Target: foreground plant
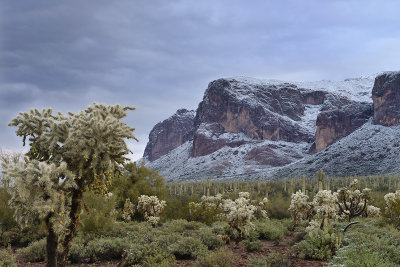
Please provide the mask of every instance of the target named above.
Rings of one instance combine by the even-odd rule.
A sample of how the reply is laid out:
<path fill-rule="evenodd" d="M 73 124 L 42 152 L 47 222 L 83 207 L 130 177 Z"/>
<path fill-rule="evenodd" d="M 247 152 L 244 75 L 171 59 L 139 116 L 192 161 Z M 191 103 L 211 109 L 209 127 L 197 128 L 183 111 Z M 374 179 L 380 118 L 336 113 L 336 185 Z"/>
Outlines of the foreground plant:
<path fill-rule="evenodd" d="M 384 215 L 386 219 L 387 220 L 391 223 L 398 227 L 400 226 L 400 190 L 398 190 L 394 193 L 389 193 L 384 196 L 385 204 L 385 208 Z"/>
<path fill-rule="evenodd" d="M 292 193 L 290 206 L 288 210 L 289 210 L 293 219 L 293 228 L 294 228 L 300 223 L 301 219 L 306 217 L 311 206 L 308 200 L 309 197 L 304 193 L 301 191 L 299 191 L 294 194 L 293 195 Z"/>
<path fill-rule="evenodd" d="M 149 196 L 143 195 L 138 198 L 138 210 L 142 212 L 147 222 L 149 222 L 154 228 L 158 223 L 161 217 L 159 217 L 161 213 L 166 206 L 166 202 L 163 200 L 159 200 L 157 196 Z"/>
<path fill-rule="evenodd" d="M 111 183 L 111 179 L 119 170 L 119 166 L 128 160 L 123 156 L 130 152 L 124 139 L 136 139 L 131 132 L 135 130 L 119 120 L 127 116 L 126 110 L 135 110 L 131 107 L 112 106 L 101 104 L 94 104 L 86 109 L 77 113 L 69 113 L 65 115 L 59 112 L 55 116 L 51 109 L 33 110 L 19 114 L 9 125 L 17 127 L 16 135 L 23 137 L 23 146 L 29 139 L 29 149 L 23 162 L 15 164 L 3 164 L 3 172 L 12 185 L 11 193 L 12 197 L 10 204 L 15 207 L 16 211 L 15 215 L 19 222 L 26 223 L 36 218 L 45 221 L 48 233 L 47 256 L 47 266 L 65 266 L 72 240 L 76 233 L 82 207 L 83 193 L 88 190 L 107 196 L 107 188 Z M 57 247 L 62 248 L 57 254 Z"/>
<path fill-rule="evenodd" d="M 222 201 L 221 207 L 225 215 L 227 221 L 231 229 L 239 231 L 239 239 L 243 239 L 248 233 L 249 229 L 252 225 L 251 221 L 254 216 L 254 214 L 257 209 L 254 205 L 251 205 L 250 198 L 250 194 L 247 192 L 239 192 L 239 197 L 235 200 L 226 199 Z"/>
<path fill-rule="evenodd" d="M 370 189 L 366 188 L 361 191 L 358 188 L 358 181 L 359 180 L 355 179 L 351 182 L 349 187 L 342 188 L 337 191 L 337 197 L 338 199 L 337 204 L 339 208 L 341 214 L 345 216 L 348 220 L 350 222 L 352 218 L 359 216 L 363 214 L 367 214 L 367 209 L 370 199 Z M 377 211 L 373 208 L 369 209 L 373 212 Z"/>

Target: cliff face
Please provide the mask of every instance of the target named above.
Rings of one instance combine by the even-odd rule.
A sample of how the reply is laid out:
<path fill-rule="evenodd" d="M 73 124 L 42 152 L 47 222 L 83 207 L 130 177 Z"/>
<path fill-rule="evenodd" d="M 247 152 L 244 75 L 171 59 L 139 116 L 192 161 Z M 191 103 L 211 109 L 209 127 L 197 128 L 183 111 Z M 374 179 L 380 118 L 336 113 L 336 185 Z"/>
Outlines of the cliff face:
<path fill-rule="evenodd" d="M 153 161 L 157 159 L 186 142 L 187 141 L 193 139 L 194 121 L 195 112 L 184 109 L 179 109 L 174 115 L 167 119 L 157 124 L 153 128 L 149 136 L 149 141 L 146 146 L 143 157 L 148 159 L 149 161 Z"/>
<path fill-rule="evenodd" d="M 295 122 L 300 122 L 305 110 L 303 95 L 296 85 L 285 83 L 277 85 L 265 84 L 261 84 L 251 85 L 242 80 L 230 79 L 220 79 L 210 83 L 205 93 L 203 100 L 199 105 L 195 119 L 195 128 L 192 157 L 207 155 L 226 145 L 234 147 L 242 145 L 245 141 L 230 141 L 224 138 L 217 138 L 224 133 L 241 133 L 253 140 L 265 140 L 295 142 L 312 142 L 314 133 L 299 123 Z"/>
<path fill-rule="evenodd" d="M 372 105 L 368 103 L 360 103 L 355 102 L 351 103 L 347 103 L 346 105 L 337 107 L 326 111 L 323 111 L 318 115 L 316 123 L 315 146 L 312 147 L 311 152 L 320 151 L 336 141 L 337 139 L 348 135 L 367 122 L 372 115 Z"/>
<path fill-rule="evenodd" d="M 386 126 L 400 125 L 400 72 L 386 72 L 376 77 L 374 85 L 372 92 L 373 105 L 374 109 L 374 123 Z"/>

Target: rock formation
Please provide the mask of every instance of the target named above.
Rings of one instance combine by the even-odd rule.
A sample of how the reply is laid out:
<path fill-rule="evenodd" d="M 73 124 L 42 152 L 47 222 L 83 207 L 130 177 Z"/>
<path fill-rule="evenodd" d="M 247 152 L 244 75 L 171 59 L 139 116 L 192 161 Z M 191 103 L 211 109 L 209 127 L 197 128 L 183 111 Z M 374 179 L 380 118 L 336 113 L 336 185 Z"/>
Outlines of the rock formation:
<path fill-rule="evenodd" d="M 388 125 L 400 125 L 400 72 L 390 72 L 374 77 L 353 78 L 337 82 L 330 81 L 308 82 L 284 82 L 273 80 L 261 80 L 243 77 L 219 79 L 210 83 L 195 113 L 187 111 L 181 111 L 162 123 L 157 124 L 151 132 L 144 156 L 148 167 L 159 170 L 161 174 L 173 181 L 211 177 L 225 179 L 234 179 L 234 177 L 260 179 L 286 177 L 294 173 L 308 175 L 321 168 L 329 175 L 362 174 L 388 172 L 395 169 L 397 157 L 394 156 L 400 148 L 391 145 L 399 129 L 384 127 Z M 374 144 L 378 140 L 383 140 L 379 147 Z M 377 125 L 372 124 L 372 117 Z M 370 138 L 371 142 L 362 138 Z M 356 162 L 357 168 L 353 166 Z"/>
<path fill-rule="evenodd" d="M 170 151 L 181 145 L 187 141 L 193 139 L 193 129 L 195 112 L 184 109 L 179 109 L 174 115 L 167 119 L 155 125 L 149 135 L 149 141 L 146 146 L 143 157 L 148 159 L 149 161 L 153 161 L 168 153 Z"/>
<path fill-rule="evenodd" d="M 318 115 L 316 123 L 315 146 L 311 147 L 311 152 L 316 152 L 320 151 L 337 140 L 337 139 L 348 135 L 367 122 L 372 115 L 372 105 L 368 103 L 363 103 L 353 102 L 353 103 L 327 110 L 328 111 L 323 111 Z"/>
<path fill-rule="evenodd" d="M 271 140 L 276 141 L 281 140 L 291 142 L 312 142 L 314 133 L 307 131 L 307 129 L 296 122 L 301 120 L 301 116 L 304 115 L 303 95 L 296 85 L 284 83 L 278 85 L 264 84 L 259 84 L 252 86 L 240 80 L 232 79 L 220 79 L 210 83 L 205 93 L 204 97 L 197 110 L 195 121 L 195 127 L 194 140 L 192 154 L 193 157 L 202 156 L 213 152 L 226 145 L 233 146 L 239 146 L 245 142 L 230 142 L 223 137 L 221 141 L 219 136 L 224 133 L 242 133 L 246 136 L 254 140 Z"/>
<path fill-rule="evenodd" d="M 372 92 L 373 103 L 374 109 L 374 123 L 386 126 L 400 125 L 400 72 L 386 72 L 376 77 L 374 86 Z"/>

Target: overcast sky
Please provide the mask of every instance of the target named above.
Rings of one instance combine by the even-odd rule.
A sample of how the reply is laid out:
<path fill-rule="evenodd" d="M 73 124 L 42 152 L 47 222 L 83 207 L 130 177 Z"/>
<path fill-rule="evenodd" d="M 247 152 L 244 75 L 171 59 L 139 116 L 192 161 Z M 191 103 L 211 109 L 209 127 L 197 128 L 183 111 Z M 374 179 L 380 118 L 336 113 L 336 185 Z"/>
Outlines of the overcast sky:
<path fill-rule="evenodd" d="M 14 129 L 6 125 L 21 111 L 27 111 L 32 108 L 52 107 L 56 111 L 79 111 L 94 102 L 113 103 L 136 106 L 137 110 L 130 113 L 126 121 L 135 128 L 139 143 L 130 142 L 133 160 L 141 157 L 151 129 L 156 123 L 167 118 L 180 108 L 196 109 L 209 82 L 220 77 L 243 76 L 301 81 L 327 79 L 336 80 L 372 74 L 385 70 L 400 70 L 400 1 L 371 1 L 299 0 L 254 1 L 228 0 L 224 1 L 126 0 L 113 1 L 107 0 L 0 0 L 0 149 L 22 150 L 22 141 L 15 136 Z"/>

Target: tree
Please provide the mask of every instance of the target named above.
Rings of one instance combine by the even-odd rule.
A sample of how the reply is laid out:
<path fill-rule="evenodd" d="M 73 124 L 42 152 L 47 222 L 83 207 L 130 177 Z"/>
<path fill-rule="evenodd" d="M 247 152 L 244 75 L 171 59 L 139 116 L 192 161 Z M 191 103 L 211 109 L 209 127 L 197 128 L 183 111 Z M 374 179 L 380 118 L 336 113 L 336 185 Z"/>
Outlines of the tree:
<path fill-rule="evenodd" d="M 46 222 L 48 232 L 47 243 L 48 262 L 46 266 L 65 266 L 72 240 L 76 233 L 82 206 L 83 193 L 88 189 L 100 194 L 106 195 L 112 179 L 119 171 L 119 167 L 126 161 L 125 155 L 130 152 L 124 139 L 136 139 L 133 134 L 134 129 L 120 121 L 127 116 L 127 110 L 135 110 L 131 107 L 113 106 L 95 103 L 82 111 L 65 115 L 59 112 L 55 116 L 51 109 L 34 109 L 29 112 L 20 113 L 8 126 L 17 126 L 16 136 L 22 136 L 24 146 L 28 137 L 29 143 L 29 150 L 26 154 L 24 162 L 16 164 L 3 164 L 3 171 L 5 176 L 12 184 L 12 199 L 11 204 L 16 207 L 16 215 L 20 221 L 26 221 L 30 218 L 39 217 Z M 61 251 L 56 252 L 58 239 L 60 239 Z"/>

